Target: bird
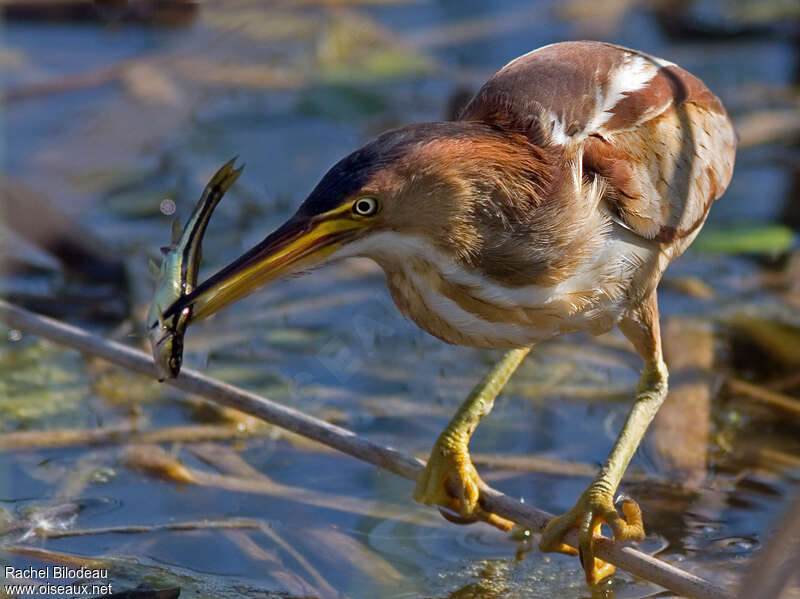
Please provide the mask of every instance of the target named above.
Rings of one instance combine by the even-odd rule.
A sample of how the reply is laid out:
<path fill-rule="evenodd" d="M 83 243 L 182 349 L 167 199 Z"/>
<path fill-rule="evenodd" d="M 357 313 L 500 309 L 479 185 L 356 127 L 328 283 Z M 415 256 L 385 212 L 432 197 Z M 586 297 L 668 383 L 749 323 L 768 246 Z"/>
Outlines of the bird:
<path fill-rule="evenodd" d="M 595 539 L 605 523 L 618 541 L 641 541 L 645 535 L 640 507 L 630 497 L 615 503 L 615 494 L 632 457 L 668 391 L 668 374 L 661 348 L 657 287 L 667 265 L 685 251 L 703 226 L 712 203 L 723 194 L 732 177 L 737 137 L 723 105 L 701 80 L 675 64 L 643 52 L 599 41 L 556 42 L 529 52 L 507 63 L 481 87 L 456 120 L 408 125 L 382 133 L 332 166 L 284 225 L 166 309 L 165 318 L 190 307 L 190 322 L 200 320 L 280 277 L 349 257 L 371 257 L 384 271 L 389 292 L 400 311 L 422 329 L 450 344 L 507 351 L 499 362 L 480 380 L 436 441 L 413 494 L 416 501 L 439 507 L 463 523 L 480 519 L 506 529 L 510 523 L 480 507 L 482 482 L 469 456 L 469 438 L 515 370 L 535 344 L 569 332 L 600 334 L 618 327 L 644 362 L 633 405 L 605 462 L 572 508 L 551 520 L 540 536 L 539 549 L 577 555 L 590 586 L 608 576 L 614 568 L 594 556 Z M 577 531 L 577 548 L 565 543 L 567 534 Z"/>

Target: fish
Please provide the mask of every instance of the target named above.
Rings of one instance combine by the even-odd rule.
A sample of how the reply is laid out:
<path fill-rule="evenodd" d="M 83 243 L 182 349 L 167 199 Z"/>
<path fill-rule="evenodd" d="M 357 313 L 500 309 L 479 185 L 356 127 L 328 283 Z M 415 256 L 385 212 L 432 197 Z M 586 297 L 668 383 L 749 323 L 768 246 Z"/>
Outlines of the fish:
<path fill-rule="evenodd" d="M 201 256 L 202 239 L 214 209 L 227 191 L 239 177 L 244 167 L 234 168 L 235 157 L 217 171 L 206 186 L 190 217 L 181 231 L 178 221 L 173 222 L 172 242 L 170 246 L 161 248 L 162 256 L 160 267 L 151 262 L 151 269 L 156 279 L 154 292 L 146 320 L 147 332 L 159 381 L 177 377 L 182 365 L 185 332 L 191 318 L 191 307 L 188 306 L 176 314 L 165 317 L 164 312 L 177 300 L 191 292 L 196 287 Z"/>

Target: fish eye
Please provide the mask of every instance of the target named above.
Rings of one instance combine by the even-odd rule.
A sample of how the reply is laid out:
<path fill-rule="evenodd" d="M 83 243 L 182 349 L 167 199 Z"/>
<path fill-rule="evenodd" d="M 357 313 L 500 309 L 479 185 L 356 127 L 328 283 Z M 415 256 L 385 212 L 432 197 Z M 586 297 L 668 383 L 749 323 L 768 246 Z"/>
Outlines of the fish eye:
<path fill-rule="evenodd" d="M 353 204 L 352 209 L 355 214 L 361 216 L 371 216 L 377 213 L 379 209 L 379 204 L 376 198 L 370 197 L 361 197 Z"/>

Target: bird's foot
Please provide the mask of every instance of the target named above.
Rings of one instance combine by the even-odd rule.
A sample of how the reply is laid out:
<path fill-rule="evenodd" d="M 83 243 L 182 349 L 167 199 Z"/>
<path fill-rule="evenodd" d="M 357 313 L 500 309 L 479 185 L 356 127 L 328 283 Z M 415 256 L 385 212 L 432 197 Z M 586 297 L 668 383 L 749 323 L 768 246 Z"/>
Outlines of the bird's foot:
<path fill-rule="evenodd" d="M 513 526 L 512 522 L 482 509 L 479 503 L 480 495 L 480 488 L 483 484 L 472 462 L 465 444 L 454 442 L 443 436 L 435 444 L 425 468 L 418 479 L 413 496 L 416 501 L 428 505 L 439 507 L 442 514 L 447 520 L 459 524 L 469 524 L 479 521 L 484 521 L 504 531 L 510 531 Z"/>
<path fill-rule="evenodd" d="M 594 536 L 600 536 L 601 525 L 606 524 L 612 529 L 614 539 L 621 541 L 642 541 L 645 537 L 641 511 L 637 503 L 628 497 L 622 498 L 621 507 L 624 516 L 619 514 L 614 504 L 612 493 L 593 484 L 580 497 L 573 508 L 550 521 L 542 534 L 539 545 L 540 550 L 544 552 L 558 552 L 579 556 L 588 584 L 593 585 L 612 574 L 615 569 L 613 565 L 594 556 Z M 578 529 L 578 550 L 566 544 L 563 539 L 571 529 Z"/>

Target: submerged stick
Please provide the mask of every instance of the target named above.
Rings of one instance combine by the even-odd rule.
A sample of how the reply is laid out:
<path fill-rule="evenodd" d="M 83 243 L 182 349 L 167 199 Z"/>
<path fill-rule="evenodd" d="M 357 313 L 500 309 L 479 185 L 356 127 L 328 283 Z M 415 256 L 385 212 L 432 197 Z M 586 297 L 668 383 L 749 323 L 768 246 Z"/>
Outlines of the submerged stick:
<path fill-rule="evenodd" d="M 195 425 L 168 427 L 151 430 L 137 430 L 131 427 L 108 427 L 97 429 L 61 429 L 42 431 L 35 430 L 10 432 L 0 435 L 0 451 L 11 451 L 87 446 L 134 444 L 148 444 L 170 442 L 189 443 L 238 439 L 258 434 L 259 432 L 227 425 Z"/>
<path fill-rule="evenodd" d="M 152 524 L 134 524 L 81 529 L 57 530 L 44 530 L 37 532 L 38 536 L 50 539 L 58 539 L 71 537 L 118 534 L 138 534 L 169 531 L 189 531 L 226 529 L 230 530 L 253 529 L 258 530 L 269 527 L 262 521 L 243 518 L 233 518 L 224 520 L 197 520 Z"/>
<path fill-rule="evenodd" d="M 730 391 L 734 393 L 745 395 L 749 398 L 784 411 L 796 417 L 800 417 L 800 401 L 792 397 L 782 393 L 761 387 L 752 383 L 732 377 L 728 377 L 725 381 L 725 384 Z"/>
<path fill-rule="evenodd" d="M 193 370 L 185 369 L 177 378 L 168 380 L 167 384 L 258 417 L 273 424 L 317 441 L 413 481 L 417 479 L 424 466 L 423 462 L 391 448 L 384 447 L 359 437 L 352 431 L 333 425 L 226 383 L 213 379 Z M 150 356 L 136 349 L 95 336 L 85 330 L 33 313 L 0 299 L 0 320 L 10 326 L 74 348 L 84 353 L 98 356 L 118 365 L 152 377 L 158 376 Z M 597 537 L 596 542 L 596 556 L 636 576 L 650 581 L 679 594 L 696 599 L 730 599 L 732 594 L 717 585 L 623 544 L 604 537 Z M 540 532 L 553 516 L 528 504 L 524 504 L 488 486 L 481 488 L 481 505 L 486 510 L 513 521 L 536 532 Z M 565 541 L 577 547 L 577 536 L 574 532 Z"/>

